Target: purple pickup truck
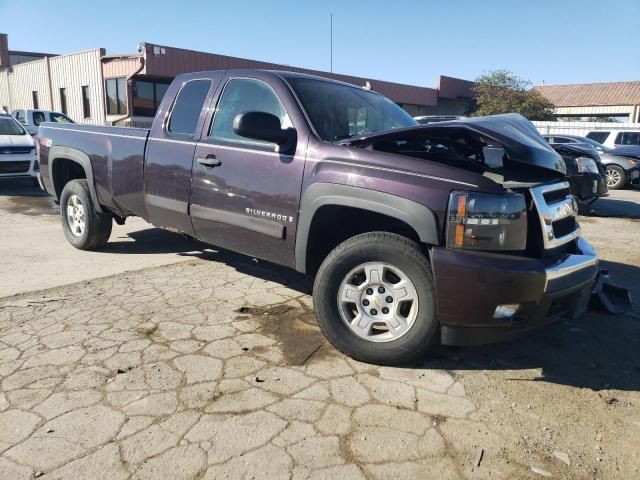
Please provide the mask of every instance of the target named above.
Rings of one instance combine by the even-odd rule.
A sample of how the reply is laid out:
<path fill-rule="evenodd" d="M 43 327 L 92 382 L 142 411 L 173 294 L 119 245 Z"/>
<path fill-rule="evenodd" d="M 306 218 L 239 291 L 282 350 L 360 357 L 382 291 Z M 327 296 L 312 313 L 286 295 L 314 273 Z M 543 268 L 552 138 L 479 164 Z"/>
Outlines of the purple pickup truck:
<path fill-rule="evenodd" d="M 579 315 L 586 309 L 598 271 L 598 259 L 589 243 L 580 236 L 575 198 L 569 192 L 564 162 L 524 117 L 514 114 L 420 125 L 391 100 L 366 88 L 298 73 L 254 70 L 228 70 L 178 75 L 167 91 L 150 130 L 53 124 L 40 125 L 40 185 L 60 203 L 62 227 L 69 242 L 78 249 L 98 249 L 108 242 L 113 221 L 120 223 L 135 215 L 155 225 L 179 231 L 211 244 L 292 268 L 315 277 L 313 296 L 316 318 L 324 334 L 336 348 L 355 359 L 382 364 L 404 363 L 424 354 L 433 344 L 471 345 L 511 338 L 563 317 Z"/>

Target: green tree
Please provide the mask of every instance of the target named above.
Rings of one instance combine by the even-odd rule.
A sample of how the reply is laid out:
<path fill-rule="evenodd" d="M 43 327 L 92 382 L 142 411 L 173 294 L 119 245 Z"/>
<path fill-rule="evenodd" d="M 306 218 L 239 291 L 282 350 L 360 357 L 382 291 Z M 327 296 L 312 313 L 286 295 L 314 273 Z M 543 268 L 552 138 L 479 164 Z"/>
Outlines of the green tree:
<path fill-rule="evenodd" d="M 506 70 L 496 70 L 478 77 L 473 88 L 475 95 L 475 109 L 471 112 L 472 116 L 492 115 L 516 112 L 531 120 L 553 120 L 554 105 L 537 91 L 531 88 L 531 82 L 521 78 Z"/>

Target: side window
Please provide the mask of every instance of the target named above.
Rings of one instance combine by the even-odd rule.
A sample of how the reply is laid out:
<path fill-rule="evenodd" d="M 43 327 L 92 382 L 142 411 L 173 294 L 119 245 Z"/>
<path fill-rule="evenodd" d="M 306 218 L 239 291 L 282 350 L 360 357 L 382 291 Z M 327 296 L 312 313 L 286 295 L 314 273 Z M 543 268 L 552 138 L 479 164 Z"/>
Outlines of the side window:
<path fill-rule="evenodd" d="M 20 123 L 25 124 L 25 113 L 23 110 L 19 110 L 17 111 L 16 112 L 15 117 Z"/>
<path fill-rule="evenodd" d="M 588 138 L 600 143 L 604 143 L 609 135 L 611 133 L 608 131 L 592 131 L 587 134 L 587 138 Z"/>
<path fill-rule="evenodd" d="M 615 144 L 626 145 L 640 145 L 640 132 L 622 132 L 618 133 Z"/>
<path fill-rule="evenodd" d="M 562 144 L 571 143 L 570 139 L 568 139 L 565 137 L 554 137 L 554 143 Z"/>
<path fill-rule="evenodd" d="M 208 136 L 219 139 L 269 145 L 269 143 L 245 138 L 236 134 L 233 129 L 233 121 L 238 114 L 250 111 L 266 112 L 277 116 L 280 120 L 282 128 L 287 128 L 293 126 L 280 100 L 272 88 L 262 81 L 251 79 L 232 79 L 226 85 L 219 101 L 210 131 Z"/>
<path fill-rule="evenodd" d="M 171 114 L 167 130 L 173 134 L 189 135 L 193 137 L 206 98 L 211 85 L 211 80 L 202 79 L 204 80 L 192 80 L 183 85 L 175 101 Z"/>
<path fill-rule="evenodd" d="M 54 112 L 50 112 L 50 120 L 51 122 L 60 123 L 74 123 L 73 121 L 66 116 L 59 113 Z"/>
<path fill-rule="evenodd" d="M 42 123 L 46 121 L 44 113 L 40 111 L 34 111 L 32 115 L 34 125 L 38 126 Z"/>

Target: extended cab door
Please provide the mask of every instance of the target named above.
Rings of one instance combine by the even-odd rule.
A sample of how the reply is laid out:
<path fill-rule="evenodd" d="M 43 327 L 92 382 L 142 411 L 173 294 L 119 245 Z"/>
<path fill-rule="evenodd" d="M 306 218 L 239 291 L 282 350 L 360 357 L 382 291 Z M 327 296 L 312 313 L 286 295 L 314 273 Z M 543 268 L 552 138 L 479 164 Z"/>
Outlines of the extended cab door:
<path fill-rule="evenodd" d="M 149 136 L 145 157 L 145 199 L 149 220 L 154 225 L 172 228 L 192 235 L 194 233 L 188 209 L 191 186 L 191 172 L 195 148 L 206 115 L 203 111 L 209 97 L 215 90 L 222 76 L 221 72 L 207 75 L 201 78 L 187 78 L 182 82 L 175 82 L 166 93 Z"/>
<path fill-rule="evenodd" d="M 215 111 L 195 151 L 190 212 L 197 238 L 236 251 L 286 265 L 294 265 L 295 234 L 307 139 L 305 128 L 298 129 L 299 114 L 288 91 L 283 84 L 249 76 L 229 77 L 217 101 Z M 233 122 L 236 115 L 249 111 L 259 111 L 274 114 L 280 119 L 283 128 L 297 128 L 297 140 L 283 153 L 276 144 L 240 137 L 233 131 Z"/>

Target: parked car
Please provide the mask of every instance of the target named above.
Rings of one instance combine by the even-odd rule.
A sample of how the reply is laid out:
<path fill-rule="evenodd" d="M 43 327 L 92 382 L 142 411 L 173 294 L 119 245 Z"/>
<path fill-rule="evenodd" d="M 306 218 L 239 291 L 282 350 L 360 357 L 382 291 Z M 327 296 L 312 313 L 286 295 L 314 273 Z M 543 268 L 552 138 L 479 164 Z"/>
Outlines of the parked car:
<path fill-rule="evenodd" d="M 571 193 L 576 196 L 579 200 L 585 201 L 598 198 L 607 195 L 607 178 L 605 168 L 600 161 L 599 155 L 591 145 L 585 144 L 558 144 L 552 143 L 551 145 L 554 150 L 561 155 L 566 165 L 567 176 L 569 181 Z"/>
<path fill-rule="evenodd" d="M 76 123 L 63 113 L 43 110 L 20 109 L 12 111 L 12 114 L 25 128 L 29 134 L 34 135 L 38 134 L 40 124 L 45 122 L 64 123 Z"/>
<path fill-rule="evenodd" d="M 158 226 L 169 227 L 217 246 L 284 265 L 315 277 L 313 293 L 315 314 L 322 331 L 337 349 L 361 361 L 392 365 L 420 357 L 436 343 L 466 345 L 508 339 L 568 315 L 579 315 L 587 308 L 599 261 L 590 244 L 581 236 L 575 198 L 569 193 L 565 163 L 524 117 L 512 114 L 420 125 L 395 103 L 375 92 L 354 85 L 298 73 L 254 70 L 228 70 L 184 74 L 176 77 L 163 98 L 151 129 L 41 124 L 40 152 L 41 180 L 45 188 L 61 205 L 61 223 L 67 240 L 78 249 L 98 249 L 108 242 L 113 220 L 121 224 L 128 216 L 139 216 Z"/>
<path fill-rule="evenodd" d="M 560 135 L 550 134 L 543 137 L 553 144 L 584 144 L 592 146 L 598 153 L 600 159 L 606 170 L 607 182 L 608 189 L 620 189 L 632 184 L 640 183 L 640 151 L 637 158 L 633 157 L 633 153 L 624 148 L 638 148 L 639 151 L 640 147 L 622 147 L 610 148 L 592 139 L 575 135 Z"/>
<path fill-rule="evenodd" d="M 636 130 L 609 129 L 607 130 L 598 130 L 590 131 L 586 137 L 612 148 L 619 146 L 640 146 L 640 131 Z"/>
<path fill-rule="evenodd" d="M 425 116 L 415 116 L 414 119 L 420 124 L 426 124 L 461 119 L 467 117 L 455 115 L 427 115 Z"/>
<path fill-rule="evenodd" d="M 0 113 L 0 178 L 32 178 L 35 180 L 38 169 L 38 165 L 36 159 L 36 148 L 34 140 L 27 132 L 18 121 L 8 114 Z"/>

